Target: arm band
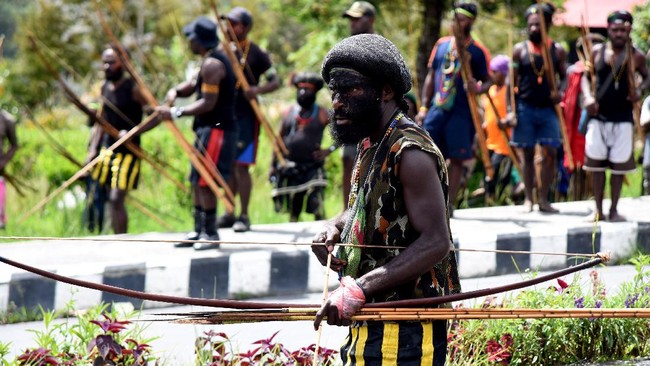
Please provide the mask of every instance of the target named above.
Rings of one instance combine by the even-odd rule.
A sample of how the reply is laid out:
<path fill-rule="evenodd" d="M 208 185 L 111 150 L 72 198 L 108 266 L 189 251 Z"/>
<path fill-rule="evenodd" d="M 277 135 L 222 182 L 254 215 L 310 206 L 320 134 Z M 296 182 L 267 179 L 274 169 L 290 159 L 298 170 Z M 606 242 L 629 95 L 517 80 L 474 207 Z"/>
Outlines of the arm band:
<path fill-rule="evenodd" d="M 207 84 L 203 83 L 201 87 L 201 91 L 202 93 L 206 93 L 217 94 L 219 91 L 219 85 Z"/>

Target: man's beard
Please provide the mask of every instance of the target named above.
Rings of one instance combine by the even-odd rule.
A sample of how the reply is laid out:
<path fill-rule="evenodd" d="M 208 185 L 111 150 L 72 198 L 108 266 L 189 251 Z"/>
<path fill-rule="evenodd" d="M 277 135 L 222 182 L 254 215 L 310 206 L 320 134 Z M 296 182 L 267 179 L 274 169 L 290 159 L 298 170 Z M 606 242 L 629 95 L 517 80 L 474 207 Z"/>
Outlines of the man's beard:
<path fill-rule="evenodd" d="M 342 110 L 330 112 L 330 120 L 329 127 L 330 133 L 336 145 L 355 145 L 364 138 L 368 137 L 376 127 L 380 125 L 380 121 L 382 114 L 381 101 L 377 99 L 378 92 L 369 92 L 364 97 L 354 99 L 349 102 L 347 110 Z M 334 116 L 346 118 L 350 121 L 344 125 L 338 125 Z"/>
<path fill-rule="evenodd" d="M 301 94 L 303 95 L 298 95 L 297 99 L 297 103 L 304 109 L 308 109 L 312 108 L 315 103 L 316 98 L 316 94 Z"/>
<path fill-rule="evenodd" d="M 472 28 L 472 25 L 470 24 L 466 26 L 463 31 L 464 35 L 466 38 L 470 36 Z"/>
<path fill-rule="evenodd" d="M 119 69 L 119 70 L 112 71 L 108 70 L 105 71 L 105 76 L 106 80 L 111 81 L 117 81 L 121 79 L 123 75 L 124 72 L 123 69 Z"/>
<path fill-rule="evenodd" d="M 529 33 L 528 39 L 534 44 L 540 44 L 542 41 L 542 36 L 540 32 L 535 32 L 537 33 Z"/>

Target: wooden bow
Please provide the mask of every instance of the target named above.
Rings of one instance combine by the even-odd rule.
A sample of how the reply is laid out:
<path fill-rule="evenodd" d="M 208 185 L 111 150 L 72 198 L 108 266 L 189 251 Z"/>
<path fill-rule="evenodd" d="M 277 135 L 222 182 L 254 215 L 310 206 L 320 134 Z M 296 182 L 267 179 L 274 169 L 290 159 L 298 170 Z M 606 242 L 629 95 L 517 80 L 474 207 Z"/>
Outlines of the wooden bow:
<path fill-rule="evenodd" d="M 208 299 L 154 294 L 86 281 L 64 276 L 44 270 L 0 256 L 0 261 L 9 265 L 43 277 L 73 285 L 137 299 L 176 304 L 227 308 L 232 309 L 255 309 L 320 308 L 319 304 L 293 304 L 214 299 Z M 528 280 L 506 285 L 463 293 L 430 298 L 425 298 L 365 304 L 362 308 L 363 310 L 379 308 L 402 308 L 425 307 L 480 297 L 488 296 L 531 286 L 607 262 L 610 254 L 598 253 L 598 257 L 592 260 Z"/>

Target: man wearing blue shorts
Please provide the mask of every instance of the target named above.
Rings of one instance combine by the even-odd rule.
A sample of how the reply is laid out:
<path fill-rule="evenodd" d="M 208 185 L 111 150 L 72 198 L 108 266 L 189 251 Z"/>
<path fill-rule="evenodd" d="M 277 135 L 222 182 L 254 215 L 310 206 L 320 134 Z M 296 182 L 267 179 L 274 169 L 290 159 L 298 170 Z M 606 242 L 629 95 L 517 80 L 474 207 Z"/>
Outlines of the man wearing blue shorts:
<path fill-rule="evenodd" d="M 541 20 L 545 21 L 546 29 L 550 28 L 552 16 L 555 9 L 546 3 L 539 9 L 538 4 L 533 4 L 527 9 L 525 14 L 527 22 L 528 40 L 515 45 L 513 52 L 514 78 L 518 91 L 516 107 L 517 113 L 517 124 L 513 132 L 512 143 L 523 157 L 523 164 L 525 191 L 525 198 L 524 207 L 526 212 L 532 212 L 534 203 L 533 192 L 535 177 L 535 166 L 534 161 L 535 147 L 538 143 L 543 149 L 543 158 L 541 172 L 541 180 L 538 184 L 538 204 L 540 212 L 555 213 L 559 212 L 549 204 L 548 197 L 549 189 L 556 172 L 557 149 L 561 146 L 561 136 L 559 122 L 554 106 L 562 98 L 558 92 L 552 95 L 544 69 L 544 63 L 542 55 L 542 38 L 540 26 Z M 564 80 L 566 76 L 566 53 L 559 44 L 549 39 L 548 44 L 554 69 L 560 80 Z"/>
<path fill-rule="evenodd" d="M 459 188 L 464 171 L 463 162 L 473 158 L 472 146 L 474 141 L 475 130 L 471 115 L 465 87 L 478 94 L 486 92 L 492 84 L 489 75 L 488 67 L 490 59 L 489 51 L 479 42 L 471 38 L 470 32 L 478 12 L 477 6 L 472 3 L 461 3 L 456 6 L 454 13 L 466 41 L 465 49 L 470 59 L 471 72 L 475 80 L 469 80 L 466 87 L 463 82 L 460 71 L 460 61 L 456 54 L 455 39 L 451 37 L 443 37 L 434 45 L 429 62 L 429 70 L 422 89 L 422 106 L 415 121 L 424 126 L 449 163 L 449 190 L 450 210 L 453 210 L 456 195 Z M 481 80 L 480 86 L 476 81 Z"/>
<path fill-rule="evenodd" d="M 232 176 L 229 182 L 231 190 L 240 197 L 240 216 L 236 217 L 234 212 L 228 212 L 219 218 L 219 227 L 232 227 L 235 232 L 244 232 L 250 230 L 250 220 L 248 214 L 248 207 L 252 190 L 252 179 L 248 168 L 255 164 L 257 151 L 259 131 L 259 122 L 248 100 L 255 99 L 259 95 L 275 91 L 279 86 L 279 79 L 268 54 L 257 45 L 251 41 L 247 37 L 253 25 L 253 16 L 247 9 L 240 7 L 234 7 L 225 17 L 230 23 L 238 43 L 237 56 L 241 64 L 232 66 L 241 68 L 250 86 L 246 94 L 237 82 L 237 94 L 235 102 L 235 116 L 239 136 L 237 143 L 237 155 Z M 265 82 L 260 82 L 263 76 Z"/>

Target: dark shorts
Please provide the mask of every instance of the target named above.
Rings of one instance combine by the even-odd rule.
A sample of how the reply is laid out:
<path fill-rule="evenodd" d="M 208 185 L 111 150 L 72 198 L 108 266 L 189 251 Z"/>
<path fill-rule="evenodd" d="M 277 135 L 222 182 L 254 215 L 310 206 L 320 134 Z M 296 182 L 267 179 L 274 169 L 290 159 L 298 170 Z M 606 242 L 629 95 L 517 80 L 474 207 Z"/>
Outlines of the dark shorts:
<path fill-rule="evenodd" d="M 254 114 L 249 112 L 238 114 L 236 120 L 238 131 L 238 135 L 236 149 L 236 163 L 242 165 L 251 165 L 255 164 L 258 145 L 259 129 L 259 122 Z"/>
<path fill-rule="evenodd" d="M 136 156 L 129 152 L 122 151 L 112 152 L 103 146 L 99 155 L 103 157 L 93 170 L 92 175 L 93 179 L 103 185 L 110 187 L 110 189 L 129 190 L 136 189 L 138 185 L 140 172 L 140 161 Z"/>
<path fill-rule="evenodd" d="M 467 160 L 473 157 L 472 147 L 473 145 L 475 130 L 469 109 L 466 110 L 455 108 L 451 111 L 447 111 L 440 108 L 433 107 L 428 112 L 424 120 L 423 125 L 446 159 L 450 158 L 455 159 Z"/>
<path fill-rule="evenodd" d="M 235 156 L 235 143 L 237 134 L 236 131 L 226 131 L 211 127 L 203 127 L 195 130 L 196 140 L 194 145 L 197 150 L 209 158 L 216 165 L 217 169 L 226 181 L 229 178 L 232 168 L 233 161 Z M 205 181 L 192 164 L 190 175 L 190 181 L 192 185 L 198 185 L 202 187 L 208 186 Z"/>
<path fill-rule="evenodd" d="M 559 121 L 556 113 L 554 107 L 537 107 L 522 101 L 517 104 L 517 126 L 513 129 L 512 142 L 512 146 L 523 148 L 531 148 L 538 144 L 551 146 L 556 148 L 560 147 L 562 142 Z"/>
<path fill-rule="evenodd" d="M 344 344 L 341 348 L 341 358 L 344 365 L 444 365 L 446 359 L 447 345 L 447 330 L 446 321 L 440 320 L 431 322 L 381 322 L 375 321 L 369 322 L 365 325 L 350 327 L 349 334 Z"/>

